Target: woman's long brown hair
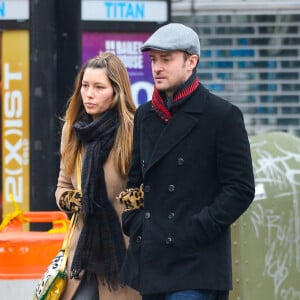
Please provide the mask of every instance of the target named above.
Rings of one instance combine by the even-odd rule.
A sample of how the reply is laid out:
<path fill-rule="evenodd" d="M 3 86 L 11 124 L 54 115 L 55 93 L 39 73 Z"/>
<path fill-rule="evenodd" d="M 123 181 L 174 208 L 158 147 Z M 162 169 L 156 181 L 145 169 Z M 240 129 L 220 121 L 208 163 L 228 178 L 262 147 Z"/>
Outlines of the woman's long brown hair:
<path fill-rule="evenodd" d="M 110 108 L 117 107 L 119 115 L 120 125 L 117 131 L 115 142 L 110 155 L 113 155 L 113 159 L 119 172 L 123 176 L 127 176 L 131 160 L 133 121 L 134 115 L 136 108 L 131 93 L 129 77 L 125 66 L 121 60 L 115 55 L 109 52 L 104 52 L 86 62 L 81 69 L 76 77 L 74 90 L 68 102 L 66 112 L 64 117 L 65 125 L 64 131 L 65 131 L 64 137 L 67 139 L 64 142 L 65 147 L 61 154 L 66 174 L 70 177 L 74 171 L 76 159 L 82 147 L 73 129 L 73 124 L 79 120 L 84 111 L 84 108 L 80 92 L 84 73 L 87 68 L 99 68 L 106 69 L 106 73 L 112 85 L 114 92 L 114 99 Z"/>

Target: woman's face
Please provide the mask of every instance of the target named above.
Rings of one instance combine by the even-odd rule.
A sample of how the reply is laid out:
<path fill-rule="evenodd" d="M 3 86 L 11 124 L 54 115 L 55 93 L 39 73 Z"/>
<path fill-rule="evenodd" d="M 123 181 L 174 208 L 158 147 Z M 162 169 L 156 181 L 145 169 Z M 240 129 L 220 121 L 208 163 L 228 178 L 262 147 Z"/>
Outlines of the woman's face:
<path fill-rule="evenodd" d="M 83 76 L 81 88 L 81 95 L 83 102 L 84 107 L 87 113 L 92 116 L 94 120 L 110 108 L 113 100 L 113 88 L 106 74 L 106 69 L 94 68 L 87 68 L 84 73 Z"/>

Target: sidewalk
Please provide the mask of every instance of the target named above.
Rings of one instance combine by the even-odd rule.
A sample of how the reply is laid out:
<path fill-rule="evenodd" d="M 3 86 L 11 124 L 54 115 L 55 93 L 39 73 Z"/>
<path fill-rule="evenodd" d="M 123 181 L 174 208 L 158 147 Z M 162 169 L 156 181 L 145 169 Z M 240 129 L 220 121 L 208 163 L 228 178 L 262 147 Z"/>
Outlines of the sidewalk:
<path fill-rule="evenodd" d="M 15 299 L 24 300 L 32 300 L 34 291 L 36 285 L 38 280 L 0 280 L 0 299 L 3 300 L 11 300 Z"/>

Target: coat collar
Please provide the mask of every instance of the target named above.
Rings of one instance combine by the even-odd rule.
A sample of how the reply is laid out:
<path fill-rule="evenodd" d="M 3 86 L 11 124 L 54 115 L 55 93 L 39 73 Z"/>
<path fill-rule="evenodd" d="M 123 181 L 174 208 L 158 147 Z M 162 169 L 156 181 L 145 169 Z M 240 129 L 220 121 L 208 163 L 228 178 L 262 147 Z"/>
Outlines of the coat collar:
<path fill-rule="evenodd" d="M 145 172 L 164 156 L 184 138 L 198 123 L 198 119 L 194 114 L 202 114 L 204 110 L 206 100 L 208 93 L 206 89 L 202 85 L 190 96 L 192 97 L 185 102 L 173 116 L 166 125 L 151 108 L 144 117 L 143 121 L 144 123 L 145 133 L 154 145 L 151 157 L 147 164 Z"/>
<path fill-rule="evenodd" d="M 184 104 L 180 106 L 179 111 L 190 113 L 203 113 L 206 101 L 206 100 L 209 94 L 208 90 L 200 83 L 200 85 L 190 97 Z M 146 105 L 150 106 L 149 107 L 144 117 L 145 119 L 149 117 L 153 117 L 153 115 L 155 119 L 157 116 L 155 112 L 151 107 L 151 102 L 148 102 Z"/>
<path fill-rule="evenodd" d="M 200 84 L 197 90 L 192 94 L 190 99 L 183 104 L 180 109 L 181 110 L 188 113 L 203 113 L 206 101 L 206 99 L 208 95 L 208 90 L 205 88 L 204 88 L 202 84 Z"/>

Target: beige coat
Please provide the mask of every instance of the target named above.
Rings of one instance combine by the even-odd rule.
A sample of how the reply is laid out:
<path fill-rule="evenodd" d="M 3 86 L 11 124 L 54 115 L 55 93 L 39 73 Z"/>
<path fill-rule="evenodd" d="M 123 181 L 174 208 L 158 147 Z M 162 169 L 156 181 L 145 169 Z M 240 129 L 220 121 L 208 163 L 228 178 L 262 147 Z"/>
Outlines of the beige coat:
<path fill-rule="evenodd" d="M 126 179 L 121 177 L 117 171 L 112 159 L 109 157 L 104 166 L 105 179 L 107 188 L 108 198 L 112 203 L 121 221 L 122 205 L 116 200 L 116 196 L 125 188 L 126 183 Z M 116 291 L 110 291 L 103 285 L 99 284 L 99 296 L 101 300 L 141 300 L 141 297 L 139 293 L 129 287 L 125 287 Z M 71 178 L 65 175 L 63 164 L 61 163 L 57 187 L 55 195 L 57 203 L 58 205 L 58 200 L 64 191 L 75 189 L 77 189 L 77 174 L 74 173 Z M 79 214 L 79 219 L 73 235 L 67 267 L 69 271 L 72 261 L 82 226 L 82 216 Z M 71 300 L 81 281 L 72 279 L 68 279 L 68 282 L 62 300 Z M 63 145 L 65 131 L 63 129 L 62 142 L 61 146 L 63 150 L 64 144 Z M 128 246 L 128 238 L 124 236 L 126 247 Z"/>

